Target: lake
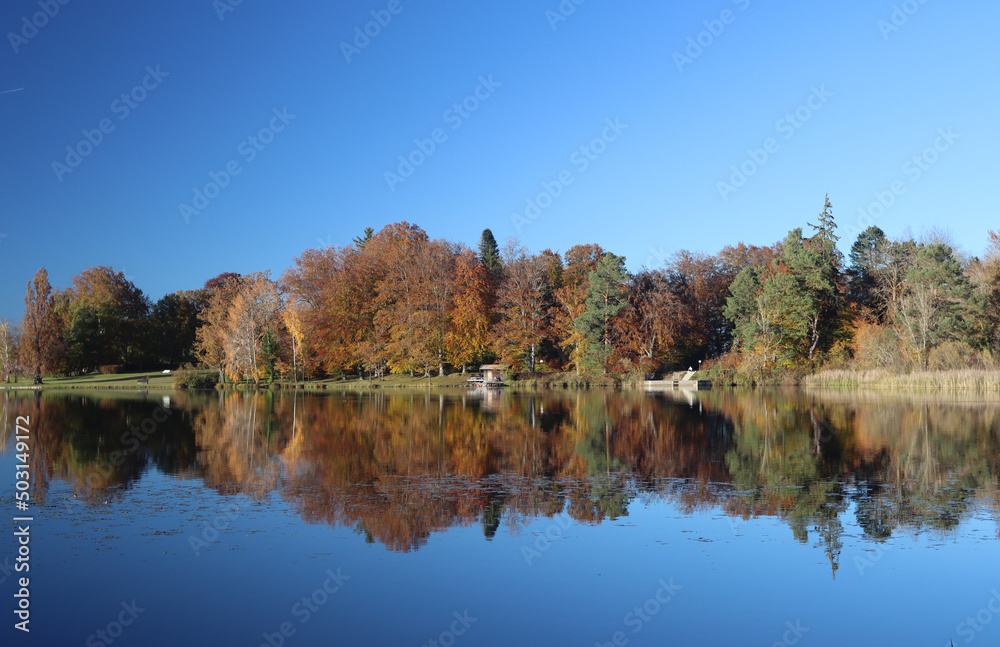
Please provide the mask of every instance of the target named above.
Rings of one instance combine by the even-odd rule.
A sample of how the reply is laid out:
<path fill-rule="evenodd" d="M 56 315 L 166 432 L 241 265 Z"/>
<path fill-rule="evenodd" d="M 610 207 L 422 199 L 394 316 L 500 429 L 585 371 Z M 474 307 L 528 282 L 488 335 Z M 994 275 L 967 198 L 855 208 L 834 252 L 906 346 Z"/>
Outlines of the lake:
<path fill-rule="evenodd" d="M 2 392 L 0 484 L 9 492 L 0 573 L 7 608 L 3 644 L 72 645 L 443 645 L 898 645 L 997 644 L 1000 639 L 1000 400 L 996 395 L 775 390 L 642 393 L 598 390 L 536 393 L 378 391 L 321 393 Z M 29 511 L 14 508 L 17 415 L 28 417 L 31 482 Z M 30 637 L 14 629 L 18 577 L 30 575 Z M 18 515 L 30 515 L 30 573 L 16 573 Z"/>

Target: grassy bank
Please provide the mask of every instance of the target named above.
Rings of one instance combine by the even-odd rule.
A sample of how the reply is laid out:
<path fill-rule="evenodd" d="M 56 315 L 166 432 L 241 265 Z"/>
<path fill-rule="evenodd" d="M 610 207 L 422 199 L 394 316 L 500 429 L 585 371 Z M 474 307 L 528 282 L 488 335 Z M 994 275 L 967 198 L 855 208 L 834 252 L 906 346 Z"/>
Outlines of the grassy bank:
<path fill-rule="evenodd" d="M 836 370 L 822 371 L 806 377 L 801 381 L 802 385 L 812 387 L 868 387 L 898 389 L 960 389 L 985 391 L 1000 390 L 1000 370 L 962 369 L 960 370 L 925 371 L 902 374 L 895 374 L 882 370 Z"/>
<path fill-rule="evenodd" d="M 30 379 L 24 378 L 8 383 L 0 383 L 0 389 L 115 389 L 136 390 L 177 388 L 175 384 L 175 374 L 141 373 L 95 374 L 72 377 L 45 377 L 43 385 L 33 385 Z M 448 375 L 427 377 L 403 375 L 388 375 L 381 379 L 331 378 L 299 382 L 298 388 L 308 391 L 387 389 L 472 388 L 468 381 L 470 375 L 457 372 Z M 524 375 L 519 379 L 509 379 L 505 387 L 514 390 L 535 390 L 566 388 L 619 387 L 623 381 L 617 377 L 580 375 L 573 372 L 559 373 L 538 373 L 532 376 Z M 255 388 L 293 389 L 295 385 L 289 381 L 282 381 L 272 386 L 263 382 Z M 227 383 L 224 387 L 244 391 L 255 387 L 250 383 Z M 148 378 L 148 384 L 139 384 L 140 378 Z"/>
<path fill-rule="evenodd" d="M 76 389 L 91 389 L 95 388 L 108 389 L 174 389 L 174 378 L 173 374 L 139 372 L 138 373 L 104 374 L 90 374 L 82 376 L 68 377 L 45 377 L 41 386 L 33 385 L 30 378 L 23 377 L 9 383 L 0 382 L 0 388 L 9 388 Z M 139 379 L 148 377 L 148 385 L 139 384 Z"/>

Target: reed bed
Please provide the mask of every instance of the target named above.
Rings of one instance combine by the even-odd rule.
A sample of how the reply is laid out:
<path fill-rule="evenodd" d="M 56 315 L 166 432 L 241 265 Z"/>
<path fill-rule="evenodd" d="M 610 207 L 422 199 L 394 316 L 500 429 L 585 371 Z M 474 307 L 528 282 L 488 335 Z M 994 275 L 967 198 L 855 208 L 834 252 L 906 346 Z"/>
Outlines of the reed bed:
<path fill-rule="evenodd" d="M 887 388 L 942 389 L 959 389 L 985 391 L 1000 391 L 1000 371 L 983 369 L 958 369 L 956 370 L 918 371 L 909 373 L 897 374 L 882 370 L 827 370 L 804 378 L 801 383 L 806 386 L 825 387 L 855 387 L 859 386 Z"/>

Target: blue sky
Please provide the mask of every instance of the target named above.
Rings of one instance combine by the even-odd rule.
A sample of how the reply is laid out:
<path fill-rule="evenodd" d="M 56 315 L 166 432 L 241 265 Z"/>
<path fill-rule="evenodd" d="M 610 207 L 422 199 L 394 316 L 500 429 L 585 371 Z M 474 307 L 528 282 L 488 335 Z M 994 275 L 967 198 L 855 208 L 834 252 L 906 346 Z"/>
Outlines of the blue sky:
<path fill-rule="evenodd" d="M 596 242 L 626 258 L 630 269 L 656 265 L 679 248 L 714 252 L 729 242 L 770 244 L 815 217 L 829 192 L 847 250 L 865 213 L 891 236 L 934 226 L 947 227 L 968 253 L 982 252 L 988 228 L 1000 228 L 995 190 L 997 171 L 1000 46 L 995 36 L 1000 6 L 987 0 L 811 3 L 717 0 L 701 3 L 583 1 L 434 3 L 426 0 L 380 0 L 351 3 L 201 0 L 161 4 L 72 0 L 9 0 L 0 10 L 0 92 L 3 118 L 0 218 L 0 316 L 20 319 L 25 282 L 43 265 L 59 288 L 87 266 L 102 264 L 122 270 L 154 300 L 173 290 L 195 288 L 222 271 L 285 270 L 305 248 L 346 244 L 363 229 L 401 220 L 417 223 L 431 235 L 474 245 L 486 226 L 501 240 L 514 234 L 533 251 Z M 181 203 L 203 207 L 183 218 Z M 195 200 L 195 188 L 209 192 L 211 200 Z M 878 194 L 891 206 L 870 209 Z M 753 173 L 742 182 L 733 167 Z M 400 155 L 417 163 L 401 169 Z"/>

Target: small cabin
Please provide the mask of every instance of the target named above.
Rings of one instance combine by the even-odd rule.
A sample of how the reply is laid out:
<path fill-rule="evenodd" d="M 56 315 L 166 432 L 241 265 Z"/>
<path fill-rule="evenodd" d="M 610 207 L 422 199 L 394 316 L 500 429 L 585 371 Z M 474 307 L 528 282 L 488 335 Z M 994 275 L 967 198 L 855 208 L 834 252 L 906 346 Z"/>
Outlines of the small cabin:
<path fill-rule="evenodd" d="M 483 365 L 479 368 L 485 383 L 503 383 L 503 376 L 504 366 L 497 364 L 491 364 L 487 365 Z"/>

